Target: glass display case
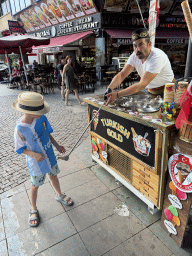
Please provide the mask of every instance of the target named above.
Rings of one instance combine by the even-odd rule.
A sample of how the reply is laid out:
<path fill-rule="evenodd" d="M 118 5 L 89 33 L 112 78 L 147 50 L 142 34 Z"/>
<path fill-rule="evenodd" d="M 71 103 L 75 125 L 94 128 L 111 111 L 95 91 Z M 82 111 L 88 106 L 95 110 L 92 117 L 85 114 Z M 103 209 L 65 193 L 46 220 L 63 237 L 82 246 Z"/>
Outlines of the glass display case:
<path fill-rule="evenodd" d="M 112 60 L 112 65 L 114 65 L 119 69 L 123 69 L 126 63 L 127 63 L 128 57 L 113 57 Z"/>

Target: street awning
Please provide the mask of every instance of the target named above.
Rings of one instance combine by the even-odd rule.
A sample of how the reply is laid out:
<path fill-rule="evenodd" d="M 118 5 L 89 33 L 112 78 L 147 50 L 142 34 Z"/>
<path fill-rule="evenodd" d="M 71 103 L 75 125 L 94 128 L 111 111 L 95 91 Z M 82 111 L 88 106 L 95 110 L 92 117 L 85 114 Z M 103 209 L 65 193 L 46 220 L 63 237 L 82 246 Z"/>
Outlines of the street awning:
<path fill-rule="evenodd" d="M 189 36 L 189 32 L 187 31 L 181 31 L 173 30 L 175 31 L 170 30 L 164 31 L 157 30 L 156 33 L 155 39 L 155 43 L 182 44 L 187 44 L 188 42 Z M 118 47 L 121 45 L 132 44 L 132 40 L 131 39 L 133 30 L 125 30 L 111 29 L 107 29 L 105 30 L 112 39 L 112 44 L 117 47 Z"/>
<path fill-rule="evenodd" d="M 170 30 L 164 31 L 158 31 L 158 30 L 156 31 L 155 42 L 158 43 L 175 44 L 188 44 L 189 34 L 189 32 L 187 31 L 168 31 Z"/>
<path fill-rule="evenodd" d="M 33 47 L 33 53 L 47 52 L 50 51 L 55 51 L 59 50 L 60 47 L 67 44 L 74 42 L 80 39 L 85 37 L 93 32 L 94 31 L 87 31 L 85 32 L 84 32 L 73 34 L 63 36 L 59 37 L 51 38 L 50 40 L 50 44 L 45 46 L 46 45 L 42 45 L 37 47 Z M 43 50 L 43 49 L 47 49 L 44 52 Z M 42 48 L 42 51 L 41 50 Z"/>
<path fill-rule="evenodd" d="M 169 31 L 171 30 L 163 31 L 158 31 L 157 29 L 156 34 L 156 38 L 188 38 L 189 36 L 189 32 L 187 31 L 180 31 L 182 30 L 176 31 Z"/>
<path fill-rule="evenodd" d="M 131 38 L 132 36 L 132 34 L 133 30 L 126 30 L 110 29 L 106 29 L 104 30 L 108 33 L 106 34 L 109 34 L 111 38 Z"/>

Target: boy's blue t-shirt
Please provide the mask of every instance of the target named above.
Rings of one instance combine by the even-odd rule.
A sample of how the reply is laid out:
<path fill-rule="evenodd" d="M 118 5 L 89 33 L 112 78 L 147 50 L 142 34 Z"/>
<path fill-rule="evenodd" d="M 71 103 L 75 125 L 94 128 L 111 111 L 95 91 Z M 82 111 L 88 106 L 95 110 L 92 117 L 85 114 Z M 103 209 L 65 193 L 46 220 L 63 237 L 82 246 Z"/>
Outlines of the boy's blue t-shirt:
<path fill-rule="evenodd" d="M 51 140 L 50 142 L 49 134 L 53 132 L 53 130 L 50 124 L 45 115 L 41 115 L 39 119 L 34 119 L 32 124 L 21 123 L 22 117 L 17 120 L 14 136 L 15 142 L 15 149 L 18 154 L 23 153 L 23 149 L 25 148 L 32 151 L 43 154 L 45 157 L 44 161 L 38 162 L 33 158 L 27 155 L 26 158 L 27 165 L 29 169 L 31 176 L 39 176 L 50 172 L 52 167 L 56 165 L 57 161 L 53 150 Z"/>

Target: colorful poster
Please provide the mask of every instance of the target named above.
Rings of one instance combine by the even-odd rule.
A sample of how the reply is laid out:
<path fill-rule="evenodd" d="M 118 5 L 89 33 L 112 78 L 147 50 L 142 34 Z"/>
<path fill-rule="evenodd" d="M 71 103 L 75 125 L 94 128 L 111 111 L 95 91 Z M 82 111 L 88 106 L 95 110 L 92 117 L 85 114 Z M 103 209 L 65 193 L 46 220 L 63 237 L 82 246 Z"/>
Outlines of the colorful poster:
<path fill-rule="evenodd" d="M 105 0 L 104 6 L 103 9 L 105 11 L 116 12 L 120 12 L 125 11 L 128 3 L 128 0 L 127 1 L 123 0 Z"/>
<path fill-rule="evenodd" d="M 182 154 L 175 154 L 170 157 L 168 165 L 170 175 L 173 182 L 176 187 L 180 190 L 184 192 L 191 193 L 192 191 L 192 158 L 186 155 Z"/>
<path fill-rule="evenodd" d="M 31 32 L 35 31 L 54 25 L 79 18 L 84 17 L 88 15 L 93 14 L 98 12 L 92 0 L 44 0 L 39 3 L 34 6 L 34 5 L 26 10 L 15 16 L 18 22 L 24 27 L 27 32 Z"/>
<path fill-rule="evenodd" d="M 145 12 L 149 12 L 149 1 L 147 0 L 138 0 L 140 8 L 142 13 Z M 133 0 L 131 0 L 129 5 L 129 9 L 131 13 L 139 13 L 139 9 L 138 6 L 137 1 Z"/>

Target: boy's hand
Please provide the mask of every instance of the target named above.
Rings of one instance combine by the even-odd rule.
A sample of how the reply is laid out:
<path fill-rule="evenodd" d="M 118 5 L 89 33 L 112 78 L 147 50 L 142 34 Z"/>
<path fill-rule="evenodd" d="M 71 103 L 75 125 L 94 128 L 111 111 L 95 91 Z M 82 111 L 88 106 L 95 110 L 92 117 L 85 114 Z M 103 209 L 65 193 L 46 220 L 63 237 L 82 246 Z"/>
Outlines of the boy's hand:
<path fill-rule="evenodd" d="M 45 158 L 43 154 L 34 152 L 33 158 L 38 162 L 40 162 L 44 160 Z"/>
<path fill-rule="evenodd" d="M 65 153 L 66 151 L 64 147 L 59 145 L 58 144 L 57 150 L 61 153 Z"/>

